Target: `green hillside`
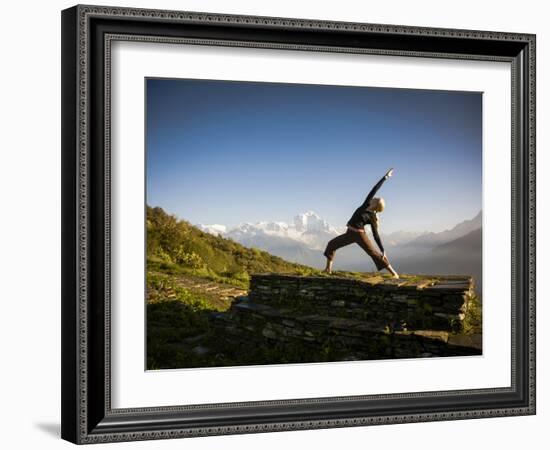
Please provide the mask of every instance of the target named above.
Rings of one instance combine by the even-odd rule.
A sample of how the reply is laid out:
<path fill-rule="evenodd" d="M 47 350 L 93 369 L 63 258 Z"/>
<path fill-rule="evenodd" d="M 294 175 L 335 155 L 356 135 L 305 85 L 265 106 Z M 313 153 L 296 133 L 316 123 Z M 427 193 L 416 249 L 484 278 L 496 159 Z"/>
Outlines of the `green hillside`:
<path fill-rule="evenodd" d="M 315 269 L 285 261 L 264 251 L 245 247 L 231 240 L 205 233 L 184 220 L 178 220 L 175 216 L 167 214 L 162 208 L 147 206 L 147 369 L 248 364 L 278 360 L 284 356 L 287 350 L 278 350 L 265 355 L 263 350 L 252 347 L 245 350 L 235 346 L 223 336 L 217 335 L 210 325 L 209 314 L 228 309 L 233 297 L 247 294 L 250 273 L 278 272 L 307 275 L 320 273 Z M 216 355 L 200 353 L 203 345 L 216 349 Z"/>
<path fill-rule="evenodd" d="M 186 273 L 220 282 L 247 287 L 250 273 L 272 272 L 304 274 L 317 273 L 315 269 L 289 262 L 258 249 L 245 247 L 229 239 L 203 232 L 184 220 L 178 220 L 175 216 L 167 214 L 162 208 L 147 206 L 147 260 L 149 272 L 160 272 L 170 274 Z"/>

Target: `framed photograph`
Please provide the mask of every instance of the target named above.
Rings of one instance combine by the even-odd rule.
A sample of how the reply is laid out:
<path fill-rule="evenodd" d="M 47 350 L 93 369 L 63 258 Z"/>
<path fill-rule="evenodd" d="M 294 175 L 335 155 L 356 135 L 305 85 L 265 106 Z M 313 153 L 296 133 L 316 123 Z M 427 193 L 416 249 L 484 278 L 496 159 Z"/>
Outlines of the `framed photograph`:
<path fill-rule="evenodd" d="M 535 35 L 526 34 L 78 5 L 62 12 L 62 438 L 80 444 L 535 414 Z"/>

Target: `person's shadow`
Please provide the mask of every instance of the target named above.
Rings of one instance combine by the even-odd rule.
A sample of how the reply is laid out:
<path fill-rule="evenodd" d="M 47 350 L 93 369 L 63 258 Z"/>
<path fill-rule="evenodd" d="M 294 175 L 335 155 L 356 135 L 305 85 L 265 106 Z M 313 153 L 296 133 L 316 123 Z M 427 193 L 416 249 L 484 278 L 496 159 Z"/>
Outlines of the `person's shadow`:
<path fill-rule="evenodd" d="M 45 433 L 49 435 L 57 438 L 61 436 L 61 427 L 59 423 L 35 423 L 36 427 Z"/>

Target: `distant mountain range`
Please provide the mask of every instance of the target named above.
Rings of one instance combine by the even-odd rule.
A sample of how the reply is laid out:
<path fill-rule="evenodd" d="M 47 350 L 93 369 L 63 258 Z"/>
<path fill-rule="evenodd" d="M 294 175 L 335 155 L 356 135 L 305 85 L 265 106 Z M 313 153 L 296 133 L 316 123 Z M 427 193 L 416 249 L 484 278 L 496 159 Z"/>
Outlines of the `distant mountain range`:
<path fill-rule="evenodd" d="M 430 247 L 452 241 L 468 234 L 469 233 L 482 227 L 482 216 L 481 211 L 472 219 L 463 221 L 451 229 L 436 233 L 430 232 L 425 233 L 411 240 L 407 244 L 408 246 L 417 247 Z"/>
<path fill-rule="evenodd" d="M 321 218 L 312 210 L 295 216 L 291 224 L 280 221 L 249 223 L 244 223 L 234 228 L 228 230 L 226 226 L 218 224 L 209 225 L 201 224 L 195 225 L 201 230 L 212 234 L 227 237 L 245 245 L 261 248 L 268 247 L 279 247 L 285 240 L 289 240 L 284 246 L 302 244 L 313 250 L 323 250 L 329 240 L 345 231 L 345 227 L 333 227 L 325 220 Z M 434 234 L 426 232 L 398 231 L 387 235 L 382 234 L 385 244 L 389 246 L 397 246 L 406 244 L 418 238 Z"/>
<path fill-rule="evenodd" d="M 451 241 L 436 246 L 427 251 L 396 259 L 395 265 L 404 273 L 431 274 L 446 274 L 469 275 L 474 277 L 477 292 L 481 294 L 482 284 L 482 227 L 469 232 L 465 235 Z"/>
<path fill-rule="evenodd" d="M 475 217 L 459 223 L 451 229 L 440 232 L 399 231 L 381 236 L 389 258 L 396 270 L 406 273 L 470 274 L 474 276 L 478 285 L 481 286 L 481 241 L 482 215 L 480 211 Z M 231 239 L 247 247 L 255 247 L 290 261 L 321 269 L 326 262 L 322 252 L 329 240 L 346 230 L 332 226 L 312 211 L 294 216 L 292 223 L 282 222 L 271 222 L 245 223 L 231 229 L 219 224 L 211 225 L 198 224 L 197 227 L 204 231 Z M 370 271 L 375 270 L 373 263 L 357 245 L 351 245 L 339 250 L 335 259 L 335 269 L 361 271 Z M 369 234 L 371 227 L 366 227 Z"/>
<path fill-rule="evenodd" d="M 291 224 L 284 222 L 269 222 L 265 221 L 256 223 L 244 223 L 227 231 L 223 225 L 208 225 L 198 224 L 197 226 L 204 231 L 210 232 L 214 234 L 221 234 L 245 245 L 254 246 L 260 248 L 264 246 L 280 246 L 284 240 L 288 240 L 288 245 L 297 245 L 297 243 L 305 245 L 307 248 L 317 250 L 323 249 L 327 241 L 344 231 L 343 229 L 338 229 L 329 225 L 327 221 L 320 218 L 314 211 L 309 211 L 304 213 L 296 215 Z M 268 241 L 273 240 L 273 245 Z"/>

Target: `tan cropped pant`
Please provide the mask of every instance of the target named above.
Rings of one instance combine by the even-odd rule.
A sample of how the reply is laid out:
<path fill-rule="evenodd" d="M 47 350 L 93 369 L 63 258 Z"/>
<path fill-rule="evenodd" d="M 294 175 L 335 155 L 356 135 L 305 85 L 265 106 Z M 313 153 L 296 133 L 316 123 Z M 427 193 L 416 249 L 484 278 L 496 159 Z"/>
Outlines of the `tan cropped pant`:
<path fill-rule="evenodd" d="M 333 260 L 336 250 L 345 246 L 355 243 L 359 245 L 373 260 L 378 270 L 386 268 L 389 264 L 388 260 L 383 258 L 381 253 L 375 249 L 366 232 L 364 231 L 360 232 L 351 230 L 349 227 L 345 233 L 336 237 L 329 241 L 323 255 L 330 261 Z"/>

